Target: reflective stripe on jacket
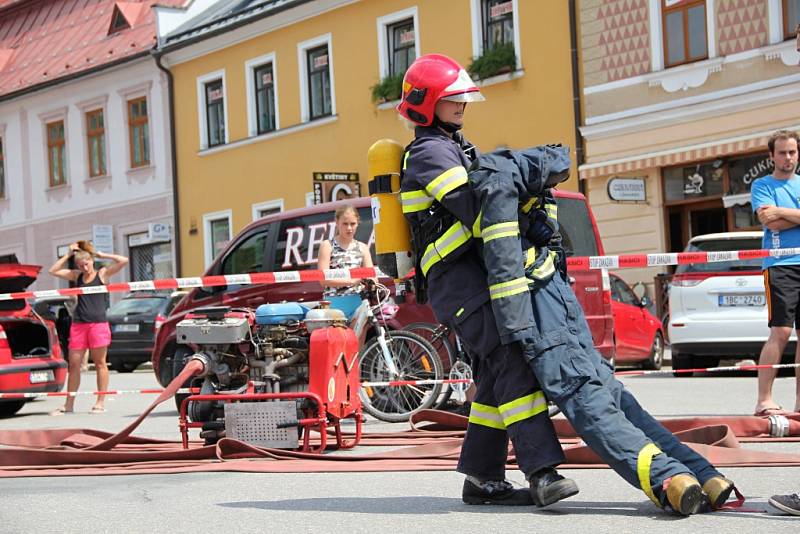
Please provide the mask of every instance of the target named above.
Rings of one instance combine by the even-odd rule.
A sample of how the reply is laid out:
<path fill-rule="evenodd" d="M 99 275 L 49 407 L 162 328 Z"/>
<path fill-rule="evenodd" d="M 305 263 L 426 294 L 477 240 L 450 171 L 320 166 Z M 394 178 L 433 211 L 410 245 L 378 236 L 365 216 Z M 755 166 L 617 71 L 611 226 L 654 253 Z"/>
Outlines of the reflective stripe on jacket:
<path fill-rule="evenodd" d="M 471 247 L 472 236 L 469 227 L 475 219 L 477 211 L 472 193 L 468 186 L 467 169 L 472 162 L 466 151 L 473 155 L 478 151 L 458 134 L 451 138 L 435 127 L 416 127 L 416 139 L 407 147 L 403 160 L 400 197 L 403 212 L 411 227 L 412 233 L 421 234 L 426 223 L 430 224 L 433 209 L 442 208 L 452 216 L 425 242 L 423 250 L 414 250 L 420 257 L 420 265 L 425 276 L 439 262 L 452 261 Z"/>
<path fill-rule="evenodd" d="M 556 202 L 551 190 L 546 187 L 551 161 L 560 169 L 569 153 L 546 147 L 536 147 L 522 151 L 501 150 L 479 157 L 469 171 L 469 182 L 480 201 L 480 219 L 474 223 L 473 234 L 478 226 L 482 242 L 483 259 L 486 266 L 491 302 L 501 341 L 506 344 L 528 338 L 532 335 L 533 317 L 529 292 L 535 284 L 549 280 L 557 270 L 557 254 L 547 248 L 558 230 Z M 551 160 L 553 153 L 559 157 Z"/>

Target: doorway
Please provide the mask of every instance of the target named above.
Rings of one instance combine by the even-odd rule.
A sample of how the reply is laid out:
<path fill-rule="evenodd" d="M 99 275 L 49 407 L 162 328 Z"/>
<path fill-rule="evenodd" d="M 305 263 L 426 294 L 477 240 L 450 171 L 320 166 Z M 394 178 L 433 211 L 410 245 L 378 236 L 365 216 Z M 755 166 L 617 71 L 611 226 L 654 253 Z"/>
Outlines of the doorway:
<path fill-rule="evenodd" d="M 695 236 L 728 231 L 728 214 L 721 201 L 717 199 L 712 201 L 696 202 L 669 207 L 667 217 L 667 225 L 669 232 L 668 241 L 670 248 L 670 252 L 680 252 L 684 250 L 689 240 Z"/>

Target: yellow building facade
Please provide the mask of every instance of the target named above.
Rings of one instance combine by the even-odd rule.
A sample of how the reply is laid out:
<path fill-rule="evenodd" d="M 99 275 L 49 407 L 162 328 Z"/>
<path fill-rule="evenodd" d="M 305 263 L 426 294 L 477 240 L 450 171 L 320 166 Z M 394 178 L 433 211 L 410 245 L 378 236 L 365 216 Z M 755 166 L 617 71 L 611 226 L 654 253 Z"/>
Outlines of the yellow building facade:
<path fill-rule="evenodd" d="M 264 213 L 301 207 L 314 202 L 313 176 L 357 179 L 361 195 L 367 195 L 367 150 L 375 140 L 388 137 L 407 144 L 414 134 L 394 111 L 395 101 L 375 103 L 370 89 L 402 61 L 392 54 L 405 51 L 405 62 L 425 53 L 445 53 L 466 66 L 489 48 L 484 37 L 489 32 L 515 48 L 516 66 L 478 82 L 487 102 L 469 105 L 464 134 L 484 152 L 499 147 L 521 148 L 544 143 L 563 143 L 575 148 L 569 3 L 562 0 L 361 0 L 284 1 L 281 7 L 240 13 L 217 10 L 222 2 L 192 2 L 186 9 L 159 9 L 159 61 L 171 73 L 173 90 L 181 276 L 200 274 L 229 238 Z M 264 105 L 265 87 L 269 88 L 274 108 Z M 576 176 L 565 187 L 577 190 Z"/>

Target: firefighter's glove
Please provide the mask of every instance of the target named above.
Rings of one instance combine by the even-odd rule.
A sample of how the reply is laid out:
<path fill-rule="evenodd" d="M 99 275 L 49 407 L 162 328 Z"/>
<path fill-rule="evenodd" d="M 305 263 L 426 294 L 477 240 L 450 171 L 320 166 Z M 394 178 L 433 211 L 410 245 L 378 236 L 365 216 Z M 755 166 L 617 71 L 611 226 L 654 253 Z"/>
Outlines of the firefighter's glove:
<path fill-rule="evenodd" d="M 547 215 L 543 210 L 535 209 L 530 215 L 531 224 L 528 227 L 526 234 L 525 234 L 529 241 L 537 247 L 542 247 L 547 245 L 555 233 L 555 229 L 552 224 Z"/>

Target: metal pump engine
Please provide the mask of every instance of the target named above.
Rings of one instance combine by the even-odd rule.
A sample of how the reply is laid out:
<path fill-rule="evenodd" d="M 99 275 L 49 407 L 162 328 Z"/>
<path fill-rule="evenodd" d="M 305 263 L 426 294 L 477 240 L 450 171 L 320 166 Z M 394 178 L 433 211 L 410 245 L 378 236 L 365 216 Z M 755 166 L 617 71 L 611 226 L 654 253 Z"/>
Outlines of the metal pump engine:
<path fill-rule="evenodd" d="M 231 437 L 262 446 L 295 449 L 302 434 L 304 450 L 310 450 L 309 429 L 320 430 L 321 448 L 325 446 L 325 427 L 332 426 L 337 430 L 337 442 L 340 447 L 354 446 L 342 440 L 339 425 L 341 418 L 353 417 L 356 421 L 356 434 L 360 438 L 361 406 L 359 395 L 358 343 L 352 330 L 347 328 L 344 313 L 323 305 L 311 310 L 296 303 L 264 304 L 256 310 L 212 307 L 195 310 L 177 325 L 177 342 L 192 346 L 195 352 L 190 358 L 203 362 L 204 371 L 196 377 L 193 386 L 199 386 L 199 394 L 188 397 L 181 406 L 181 428 L 184 435 L 184 444 L 188 444 L 186 430 L 191 427 L 202 427 L 201 436 L 208 443 L 214 443 L 222 437 Z"/>

